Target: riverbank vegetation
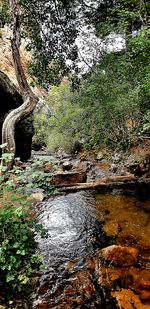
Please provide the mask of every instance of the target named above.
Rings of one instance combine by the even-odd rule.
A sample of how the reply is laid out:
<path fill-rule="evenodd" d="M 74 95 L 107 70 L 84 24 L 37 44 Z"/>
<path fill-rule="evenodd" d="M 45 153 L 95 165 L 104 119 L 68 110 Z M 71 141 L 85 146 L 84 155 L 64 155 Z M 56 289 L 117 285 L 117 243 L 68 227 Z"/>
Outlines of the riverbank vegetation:
<path fill-rule="evenodd" d="M 1 291 L 0 296 L 0 304 L 4 304 L 10 308 L 19 308 L 16 306 L 25 306 L 23 305 L 30 306 L 30 296 L 33 288 L 34 278 L 38 276 L 38 272 L 44 267 L 41 256 L 37 252 L 37 243 L 35 239 L 37 233 L 42 237 L 46 237 L 46 231 L 38 222 L 37 217 L 34 211 L 34 204 L 37 202 L 32 195 L 32 192 L 37 189 L 41 189 L 46 193 L 52 194 L 55 188 L 50 183 L 52 175 L 51 173 L 45 173 L 41 170 L 45 162 L 39 161 L 34 163 L 24 169 L 21 165 L 17 166 L 19 162 L 17 158 L 15 167 L 9 172 L 6 167 L 1 168 L 0 183 L 0 279 L 0 287 Z M 7 155 L 3 155 L 2 158 L 8 161 L 11 161 L 11 154 Z"/>

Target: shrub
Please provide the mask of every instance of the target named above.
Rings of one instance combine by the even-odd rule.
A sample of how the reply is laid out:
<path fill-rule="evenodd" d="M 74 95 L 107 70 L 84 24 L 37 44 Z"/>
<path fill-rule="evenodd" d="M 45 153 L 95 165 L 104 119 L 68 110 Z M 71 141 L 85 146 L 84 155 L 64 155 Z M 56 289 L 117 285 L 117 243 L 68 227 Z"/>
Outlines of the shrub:
<path fill-rule="evenodd" d="M 32 212 L 27 203 L 26 196 L 21 196 L 11 191 L 3 191 L 3 196 L 1 196 L 0 203 L 0 291 L 2 296 L 3 294 L 6 300 L 13 300 L 19 297 L 22 298 L 26 298 L 29 294 L 30 289 L 31 285 L 31 280 L 36 270 L 40 268 L 41 262 L 39 256 L 35 255 L 36 243 L 34 239 L 34 231 L 37 223 L 33 216 Z"/>

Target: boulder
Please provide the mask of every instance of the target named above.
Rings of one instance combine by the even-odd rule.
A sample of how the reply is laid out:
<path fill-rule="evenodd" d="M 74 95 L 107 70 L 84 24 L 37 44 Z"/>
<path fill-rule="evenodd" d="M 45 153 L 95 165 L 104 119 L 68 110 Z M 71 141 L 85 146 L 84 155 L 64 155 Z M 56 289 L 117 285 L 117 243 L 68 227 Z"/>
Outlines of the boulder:
<path fill-rule="evenodd" d="M 111 290 L 115 288 L 117 281 L 117 285 L 119 285 L 118 282 L 121 282 L 121 284 L 126 284 L 127 279 L 128 281 L 128 276 L 126 268 L 121 268 L 115 267 L 117 268 L 108 267 L 104 267 L 100 265 L 100 266 L 96 271 L 96 275 L 98 282 L 99 285 L 107 288 L 111 289 Z"/>
<path fill-rule="evenodd" d="M 145 304 L 145 305 L 140 301 L 139 297 L 130 290 L 126 289 L 122 289 L 121 291 L 115 291 L 110 294 L 117 300 L 118 308 L 123 309 L 149 309 L 150 307 L 150 306 Z"/>
<path fill-rule="evenodd" d="M 36 202 L 42 202 L 44 199 L 44 194 L 39 192 L 40 193 L 32 193 L 31 198 L 32 199 Z"/>
<path fill-rule="evenodd" d="M 50 173 L 54 172 L 55 168 L 55 166 L 51 163 L 47 163 L 49 162 L 45 163 L 43 170 L 45 173 Z"/>
<path fill-rule="evenodd" d="M 67 286 L 64 290 L 64 294 L 65 298 L 66 299 L 70 298 L 70 303 L 77 303 L 78 305 L 78 298 L 79 296 L 82 304 L 83 302 L 83 305 L 86 300 L 89 300 L 94 296 L 95 292 L 95 287 L 92 281 L 92 279 L 90 274 L 88 271 L 80 270 L 73 275 L 71 284 Z"/>
<path fill-rule="evenodd" d="M 118 163 L 121 159 L 121 153 L 114 153 L 114 155 L 112 157 L 113 162 Z"/>
<path fill-rule="evenodd" d="M 103 154 L 100 150 L 100 152 L 98 152 L 96 159 L 99 161 L 103 159 Z"/>
<path fill-rule="evenodd" d="M 7 76 L 7 75 L 0 71 L 0 95 L 1 99 L 0 116 L 0 145 L 2 142 L 2 128 L 3 122 L 9 111 L 18 107 L 23 104 L 23 99 L 20 93 L 19 92 Z M 33 122 L 33 115 L 30 115 L 24 119 L 19 122 L 16 126 L 15 132 L 16 150 L 16 157 L 20 157 L 21 160 L 24 161 L 30 158 L 31 154 L 31 148 L 32 138 L 34 133 Z"/>
<path fill-rule="evenodd" d="M 62 167 L 64 171 L 66 170 L 70 170 L 72 168 L 72 164 L 71 161 L 67 160 L 63 162 Z"/>
<path fill-rule="evenodd" d="M 66 172 L 68 173 L 63 172 L 59 172 L 59 173 L 53 175 L 52 182 L 53 185 L 60 186 L 67 185 L 69 186 L 71 184 L 81 183 L 86 181 L 86 173 L 84 172 Z"/>
<path fill-rule="evenodd" d="M 138 253 L 138 249 L 133 247 L 125 247 L 117 245 L 112 245 L 101 250 L 99 255 L 104 261 L 104 262 L 108 264 L 111 263 L 111 265 L 115 265 L 123 267 L 130 266 L 134 265 L 137 261 Z"/>
<path fill-rule="evenodd" d="M 146 177 L 150 177 L 150 153 L 148 154 L 144 157 L 143 158 L 140 162 L 135 162 L 131 163 L 127 166 L 129 171 L 135 175 L 136 176 L 140 177 L 144 176 Z"/>
<path fill-rule="evenodd" d="M 36 140 L 37 141 L 33 141 L 32 144 L 32 150 L 36 151 L 40 151 L 41 150 L 45 147 L 46 147 L 46 145 L 44 141 Z"/>

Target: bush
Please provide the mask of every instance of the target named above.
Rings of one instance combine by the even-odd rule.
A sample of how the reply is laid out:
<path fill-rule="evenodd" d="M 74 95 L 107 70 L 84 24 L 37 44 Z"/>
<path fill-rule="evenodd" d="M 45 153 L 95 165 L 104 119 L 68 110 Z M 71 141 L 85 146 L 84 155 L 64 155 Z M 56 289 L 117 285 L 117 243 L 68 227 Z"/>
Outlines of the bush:
<path fill-rule="evenodd" d="M 41 262 L 39 256 L 35 255 L 36 243 L 34 239 L 34 230 L 36 226 L 36 221 L 33 217 L 31 210 L 27 204 L 26 196 L 21 196 L 11 191 L 4 191 L 2 196 L 0 200 L 0 291 L 2 296 L 4 296 L 5 300 L 13 300 L 19 297 L 24 298 L 28 297 L 28 294 L 30 290 L 32 280 L 31 280 L 36 270 L 40 268 Z"/>

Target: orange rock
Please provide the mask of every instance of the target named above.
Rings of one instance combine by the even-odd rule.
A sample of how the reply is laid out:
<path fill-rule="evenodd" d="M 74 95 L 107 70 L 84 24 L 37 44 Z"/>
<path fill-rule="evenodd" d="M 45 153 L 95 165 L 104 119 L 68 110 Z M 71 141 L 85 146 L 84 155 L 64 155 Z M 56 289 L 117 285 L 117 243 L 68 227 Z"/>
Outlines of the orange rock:
<path fill-rule="evenodd" d="M 95 270 L 96 264 L 96 262 L 94 258 L 92 257 L 88 257 L 86 262 L 87 266 L 88 269 L 91 270 Z"/>
<path fill-rule="evenodd" d="M 129 289 L 131 289 L 136 293 L 138 294 L 140 299 L 146 301 L 144 300 L 149 301 L 150 299 L 150 273 L 149 269 L 138 269 L 134 267 L 129 267 L 131 268 L 125 267 L 120 268 L 116 267 L 112 268 L 113 267 L 104 267 L 100 266 L 96 272 L 96 277 L 97 275 L 98 282 L 101 286 L 105 286 L 111 289 L 113 289 L 117 286 L 122 287 Z"/>
<path fill-rule="evenodd" d="M 75 262 L 74 261 L 71 261 L 67 262 L 67 263 L 65 267 L 68 272 L 71 272 L 73 269 L 75 265 Z"/>
<path fill-rule="evenodd" d="M 127 274 L 126 268 L 111 268 L 101 267 L 97 270 L 96 275 L 98 279 L 98 284 L 99 282 L 100 286 L 105 286 L 112 289 L 116 280 L 126 277 L 126 272 Z"/>
<path fill-rule="evenodd" d="M 109 262 L 112 265 L 123 266 L 121 267 L 131 266 L 135 264 L 137 260 L 138 254 L 138 249 L 136 248 L 130 247 L 126 247 L 114 245 L 112 245 L 101 250 L 99 255 L 105 262 Z"/>
<path fill-rule="evenodd" d="M 106 224 L 105 222 L 104 229 L 104 230 L 108 236 L 116 236 L 118 234 L 118 230 L 119 226 L 117 222 L 115 220 L 112 220 L 108 221 Z"/>
<path fill-rule="evenodd" d="M 84 172 L 78 172 L 80 173 L 76 172 L 72 173 L 70 172 L 66 172 L 68 173 L 58 173 L 54 175 L 53 174 L 52 183 L 53 184 L 57 186 L 58 185 L 68 185 L 77 183 L 81 183 L 86 181 L 86 173 Z"/>
<path fill-rule="evenodd" d="M 133 283 L 132 288 L 137 292 L 142 293 L 142 290 L 149 290 L 150 293 L 150 270 L 148 269 L 139 269 L 132 267 L 129 270 L 129 274 L 131 274 L 133 278 Z"/>
<path fill-rule="evenodd" d="M 150 303 L 150 291 L 148 290 L 143 290 L 139 291 L 138 295 L 139 293 L 139 298 L 143 301 L 149 301 Z"/>
<path fill-rule="evenodd" d="M 118 305 L 119 308 L 122 309 L 149 309 L 150 307 L 149 305 L 145 305 L 140 301 L 139 297 L 130 290 L 126 289 L 122 289 L 121 291 L 115 291 L 111 293 L 112 297 L 116 298 Z"/>

